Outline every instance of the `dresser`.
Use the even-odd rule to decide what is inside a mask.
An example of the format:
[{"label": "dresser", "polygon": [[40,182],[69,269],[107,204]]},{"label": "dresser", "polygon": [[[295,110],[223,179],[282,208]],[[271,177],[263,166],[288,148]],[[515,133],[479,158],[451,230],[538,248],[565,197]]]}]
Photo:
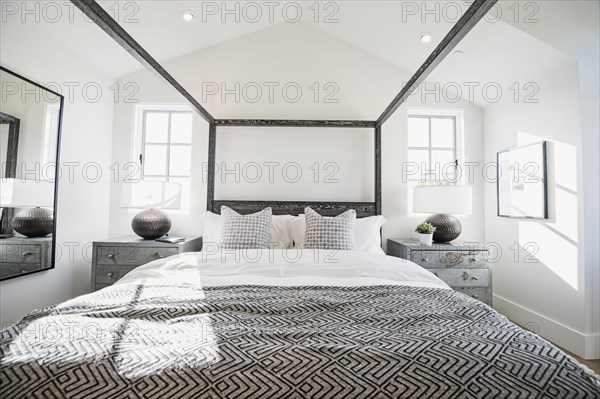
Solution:
[{"label": "dresser", "polygon": [[153,240],[145,240],[135,236],[131,236],[101,241],[93,242],[92,269],[92,290],[95,291],[113,284],[138,266],[155,260],[182,253],[200,251],[202,247],[202,237],[186,237],[186,241],[178,243],[164,243]]},{"label": "dresser", "polygon": [[488,262],[488,251],[483,245],[476,243],[457,241],[441,244],[435,243],[431,246],[424,246],[414,239],[388,239],[387,246],[387,254],[409,260],[423,267],[437,276],[455,290],[462,292],[491,306],[492,302],[492,279],[491,268]]},{"label": "dresser", "polygon": [[5,278],[14,277],[34,271],[43,270],[51,267],[52,247],[52,237],[31,238],[21,237],[10,237],[12,238],[0,239],[0,278]]}]

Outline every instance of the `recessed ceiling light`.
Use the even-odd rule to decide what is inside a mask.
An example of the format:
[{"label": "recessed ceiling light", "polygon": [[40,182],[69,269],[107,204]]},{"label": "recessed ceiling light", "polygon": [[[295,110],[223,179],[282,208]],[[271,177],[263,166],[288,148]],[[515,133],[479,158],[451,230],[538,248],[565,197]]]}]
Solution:
[{"label": "recessed ceiling light", "polygon": [[432,38],[431,34],[428,32],[424,32],[420,34],[420,39],[423,43],[427,43],[431,42]]},{"label": "recessed ceiling light", "polygon": [[194,13],[191,11],[184,11],[182,14],[182,18],[187,22],[192,21],[194,17]]}]

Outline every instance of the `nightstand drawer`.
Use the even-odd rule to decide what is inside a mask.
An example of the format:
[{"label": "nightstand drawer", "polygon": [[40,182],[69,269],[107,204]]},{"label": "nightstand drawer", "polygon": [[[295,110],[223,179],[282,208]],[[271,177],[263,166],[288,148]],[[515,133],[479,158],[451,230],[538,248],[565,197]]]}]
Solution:
[{"label": "nightstand drawer", "polygon": [[30,245],[10,244],[8,245],[3,245],[0,252],[0,263],[20,263],[39,264],[41,259],[41,245]]},{"label": "nightstand drawer", "polygon": [[477,299],[491,306],[492,302],[492,292],[491,287],[470,288],[468,287],[451,287],[458,292],[463,293],[475,299]]},{"label": "nightstand drawer", "polygon": [[115,266],[101,265],[97,265],[96,269],[95,282],[101,284],[112,284],[114,283],[123,277],[138,266]]},{"label": "nightstand drawer", "polygon": [[122,237],[93,243],[93,250],[91,288],[97,290],[110,286],[138,266],[181,253],[201,251],[202,247],[202,237],[185,237],[185,241],[174,243],[165,243],[152,240],[144,240],[139,237]]},{"label": "nightstand drawer", "polygon": [[36,270],[40,270],[42,267],[40,263],[35,264],[19,263],[0,263],[0,277],[11,276],[28,273]]},{"label": "nightstand drawer", "polygon": [[487,269],[427,269],[445,282],[452,287],[488,287],[490,284],[490,271]]},{"label": "nightstand drawer", "polygon": [[96,265],[126,265],[137,266],[159,259],[165,258],[178,253],[177,248],[143,247],[131,245],[133,246],[100,246],[97,248],[96,259]]},{"label": "nightstand drawer", "polygon": [[112,286],[114,284],[95,284],[93,288],[94,291],[97,291],[104,288]]},{"label": "nightstand drawer", "polygon": [[492,302],[492,270],[488,262],[488,251],[485,245],[472,242],[455,241],[443,244],[438,243],[431,246],[424,246],[414,239],[388,239],[388,254],[412,261],[438,276],[443,281],[455,290],[477,299],[491,306]]},{"label": "nightstand drawer", "polygon": [[487,268],[486,251],[430,251],[425,250],[421,251],[410,251],[410,260],[415,263],[425,268],[430,269],[455,268],[467,268],[472,269]]}]

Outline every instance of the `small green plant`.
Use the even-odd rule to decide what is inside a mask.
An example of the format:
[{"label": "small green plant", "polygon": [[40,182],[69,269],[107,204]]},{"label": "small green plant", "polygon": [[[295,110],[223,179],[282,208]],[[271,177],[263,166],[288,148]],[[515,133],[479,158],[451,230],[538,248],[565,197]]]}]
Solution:
[{"label": "small green plant", "polygon": [[436,227],[434,227],[431,223],[425,222],[421,222],[417,227],[415,231],[418,233],[423,234],[432,234],[436,231]]}]

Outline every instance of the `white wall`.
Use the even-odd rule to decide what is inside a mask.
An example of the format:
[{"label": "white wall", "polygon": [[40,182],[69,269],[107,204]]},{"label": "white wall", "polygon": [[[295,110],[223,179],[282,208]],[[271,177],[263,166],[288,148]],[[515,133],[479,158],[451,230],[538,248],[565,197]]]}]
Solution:
[{"label": "white wall", "polygon": [[484,112],[485,138],[484,142],[486,162],[494,162],[498,151],[543,140],[549,140],[548,173],[550,218],[546,221],[536,221],[501,218],[496,216],[496,187],[493,180],[485,184],[485,242],[498,244],[502,254],[494,265],[494,306],[513,320],[538,330],[541,335],[581,356],[594,356],[586,346],[586,340],[592,339],[586,333],[586,274],[583,248],[584,226],[584,212],[583,177],[585,168],[582,159],[582,142],[577,63],[573,62],[568,66],[540,75],[538,82],[540,89],[539,104],[506,104],[487,107]]},{"label": "white wall", "polygon": [[[600,358],[600,245],[600,225],[599,220],[600,186],[598,149],[600,145],[600,121],[598,117],[600,106],[600,46],[598,33],[600,29],[600,2],[593,0],[559,0],[548,2],[539,2],[540,7],[536,23],[528,23],[522,20],[515,21],[507,14],[504,21],[553,46],[576,60],[576,66],[568,70],[571,87],[566,93],[569,106],[547,109],[543,117],[548,119],[544,123],[541,116],[536,122],[541,126],[551,125],[557,118],[563,118],[566,111],[571,122],[562,134],[580,142],[576,149],[580,167],[577,178],[578,187],[579,235],[578,245],[579,259],[578,272],[582,279],[578,296],[583,294],[583,303],[567,302],[545,318],[535,315],[539,308],[531,307],[532,312],[523,309],[529,304],[518,302],[518,306],[512,307],[511,316],[520,315],[521,319],[536,319],[545,326],[539,331],[547,337],[556,336],[562,339],[557,342],[568,348],[570,344],[574,353],[587,358]],[[552,292],[553,298],[569,297],[568,289]],[[583,320],[574,325],[569,314],[574,312],[578,318],[583,311]],[[569,107],[576,103],[580,104],[577,110]],[[528,112],[521,108],[518,115]],[[489,226],[486,212],[486,231]],[[547,321],[553,316],[556,323]],[[567,78],[561,75],[558,82]],[[488,137],[486,132],[486,151]]]},{"label": "white wall", "polygon": [[[297,103],[287,101],[276,91],[275,100],[271,103],[266,92],[255,104],[242,94],[238,103],[231,94],[222,101],[219,95],[208,95],[205,106],[216,118],[336,119],[375,120],[408,79],[409,74],[376,57],[367,54],[329,35],[302,24],[281,24],[165,63],[165,67],[198,99],[202,99],[203,86],[225,83],[229,88],[250,83],[276,82],[281,86],[291,82],[296,83],[303,89],[303,95]],[[228,129],[234,136],[246,135],[243,145],[224,136],[218,142],[218,156],[229,161],[267,161],[289,159],[302,163],[304,175],[312,177],[312,171],[306,169],[315,161],[331,160],[340,163],[340,182],[323,191],[323,184],[291,185],[280,179],[271,184],[242,185],[236,199],[246,199],[254,192],[255,198],[297,200],[299,195],[316,200],[346,199],[353,200],[373,200],[372,177],[358,178],[372,159],[372,141],[365,142],[359,131],[352,134],[356,136],[338,147],[330,140],[317,141],[314,131],[305,129],[276,129],[289,137],[289,146],[275,145],[275,139],[262,129]],[[407,159],[406,142],[407,121],[406,107],[402,107],[383,128],[383,213],[390,221],[383,229],[384,238],[413,236],[416,224],[426,215],[408,215],[409,193],[401,175],[402,163]],[[200,234],[202,230],[201,214],[206,208],[206,186],[201,176],[202,163],[207,161],[208,126],[199,116],[194,119],[193,143],[194,165],[192,203],[191,211],[171,212],[174,234]],[[464,102],[451,104],[428,101],[424,103],[418,97],[410,100],[409,107],[465,110],[466,161],[482,162],[482,113],[480,108]],[[121,104],[116,105],[113,144],[113,162],[124,163],[131,161],[131,153],[134,104]],[[132,81],[141,88],[136,97],[143,103],[180,103],[182,99],[144,70],[118,79],[121,86]],[[483,188],[480,179],[474,183],[474,213],[463,219],[463,239],[483,241]],[[121,189],[120,184],[113,184],[111,192],[110,236],[131,234],[130,223],[134,213],[119,208]],[[322,86],[331,81],[339,88],[335,103],[315,102],[310,87],[316,81]],[[331,156],[325,156],[309,148],[320,144],[329,146]],[[217,187],[217,192],[231,199],[235,197],[232,187]],[[343,131],[318,129],[318,135],[338,135]]]},{"label": "white wall", "polygon": [[[22,85],[24,81],[12,75],[2,71],[2,85],[8,85],[12,88],[19,88],[17,94],[9,95],[2,99],[1,108],[2,112],[20,119],[17,160],[18,160],[17,173],[17,177],[21,177],[22,170],[35,171],[35,165],[42,162],[42,149],[44,144],[46,108],[49,104],[58,103],[59,99],[52,94],[42,95],[41,91],[27,82],[23,91]],[[25,101],[23,101],[22,91],[29,94],[24,97]],[[7,155],[4,150],[3,156]],[[40,177],[39,172],[36,176]]]},{"label": "white wall", "polygon": [[[6,281],[0,282],[0,322],[5,323],[14,323],[31,310],[59,303],[75,296],[89,292],[91,266],[82,249],[86,244],[106,236],[108,229],[109,179],[108,170],[111,150],[113,102],[112,96],[107,93],[95,102],[86,101],[80,90],[75,90],[69,101],[65,103],[61,144],[60,160],[63,167],[63,175],[59,183],[57,217],[57,241],[63,252],[54,269]],[[1,61],[3,66],[40,83],[56,82],[67,93],[66,82],[83,84],[93,82],[106,89],[111,85],[110,77],[85,60],[81,58],[63,42],[65,38],[52,36],[41,24],[23,24],[16,22],[3,24],[0,46]],[[85,163],[96,162],[102,167],[103,177],[95,183],[95,170],[88,169],[87,182],[82,173]],[[69,178],[68,168],[69,162],[73,169],[72,179]]]}]

